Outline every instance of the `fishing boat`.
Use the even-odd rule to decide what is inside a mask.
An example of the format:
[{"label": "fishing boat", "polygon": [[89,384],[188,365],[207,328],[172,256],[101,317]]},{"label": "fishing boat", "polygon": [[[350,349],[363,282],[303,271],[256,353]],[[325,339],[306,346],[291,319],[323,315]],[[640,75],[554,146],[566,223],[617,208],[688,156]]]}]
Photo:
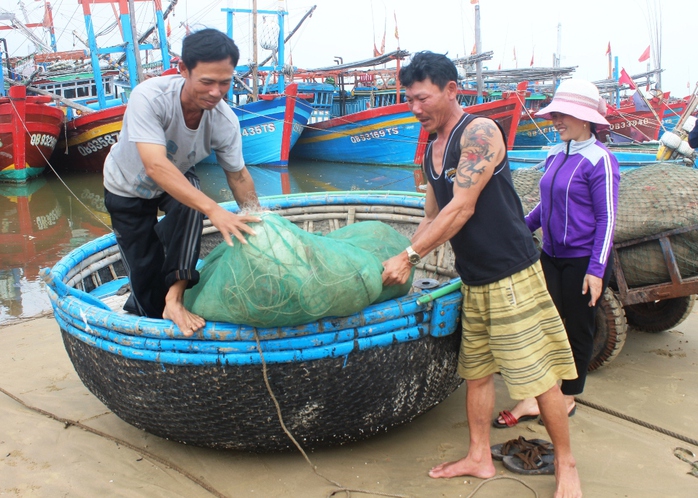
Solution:
[{"label": "fishing boat", "polygon": [[85,114],[68,121],[64,128],[57,146],[51,158],[52,164],[59,170],[65,171],[98,172],[102,171],[105,159],[112,145],[117,142],[121,128],[126,105],[117,106]]},{"label": "fishing boat", "polygon": [[[298,92],[298,87],[286,79],[284,72],[285,46],[284,19],[289,13],[281,8],[277,10],[268,10],[258,9],[254,6],[253,10],[228,8],[221,9],[226,15],[227,35],[233,39],[233,17],[235,13],[254,14],[252,21],[256,24],[258,16],[266,16],[263,31],[262,47],[272,52],[260,65],[239,65],[236,69],[236,85],[230,90],[229,101],[240,122],[242,138],[243,156],[247,165],[288,166],[289,153],[300,136],[312,113],[312,106]],[[254,52],[253,60],[258,61],[256,37],[253,41]],[[302,19],[301,24],[314,9],[314,7]],[[241,97],[248,100],[241,103]],[[271,60],[271,65],[264,64]],[[208,160],[216,160],[213,156]]]},{"label": "fishing boat", "polygon": [[547,105],[551,99],[550,95],[537,92],[533,90],[526,96],[522,114],[516,131],[515,148],[533,148],[546,146],[556,142],[560,138],[553,125],[551,120],[535,116],[536,112]]},{"label": "fishing boat", "polygon": [[[282,94],[261,94],[258,101],[232,107],[239,120],[242,139],[243,156],[247,165],[287,166],[290,150],[294,147],[310,117],[313,110],[312,104],[298,96],[297,84],[292,84],[287,86]],[[216,161],[213,155],[208,161]]]},{"label": "fishing boat", "polygon": [[664,128],[663,120],[666,115],[669,120],[672,113],[669,103],[671,102],[675,108],[685,107],[685,103],[670,100],[670,93],[666,92],[653,95],[648,100],[637,90],[632,96],[622,100],[616,105],[609,104],[606,118],[610,125],[610,129],[601,130],[598,135],[602,141],[613,143],[638,143],[658,140]]},{"label": "fishing boat", "polygon": [[[402,102],[368,109],[314,123],[306,128],[292,151],[292,157],[307,160],[384,165],[412,165],[420,162],[429,137],[410,110],[407,103]],[[502,127],[506,134],[509,148],[513,147],[516,131],[522,110],[523,99],[519,93],[525,94],[526,82],[522,82],[515,92],[504,92],[501,99],[464,106],[467,112],[495,119]],[[463,95],[472,96],[472,92],[463,92]]]},{"label": "fishing boat", "polygon": [[8,91],[8,96],[4,98],[4,84],[0,75],[0,182],[23,183],[41,174],[57,143],[64,117],[63,111],[50,104],[52,98],[40,96],[26,96],[26,87],[21,85],[11,86]]},{"label": "fishing boat", "polygon": [[[117,0],[101,0],[94,3],[107,3],[119,5],[120,12],[119,21],[124,44],[112,47],[97,47],[91,2],[79,0],[83,11],[90,51],[89,57],[92,70],[89,78],[82,78],[78,75],[65,77],[58,81],[50,81],[51,85],[44,84],[45,89],[83,106],[80,112],[67,111],[69,119],[63,131],[59,145],[51,159],[56,168],[62,171],[101,172],[106,157],[111,147],[118,139],[130,90],[138,84],[140,71],[136,58],[140,51],[158,49],[161,55],[163,69],[169,69],[170,58],[166,42],[157,46],[136,40],[132,29],[128,5]],[[114,53],[123,55],[126,62],[126,71],[122,74],[117,66],[105,69],[101,57]],[[161,2],[153,1],[158,35],[166,39]]]},{"label": "fishing boat", "polygon": [[[417,266],[412,294],[368,307],[351,316],[327,318],[304,325],[260,329],[238,324],[211,322],[193,337],[185,338],[172,322],[129,315],[119,310],[127,294],[119,296],[127,280],[115,238],[110,234],[85,244],[42,273],[68,354],[84,385],[121,419],[154,435],[197,446],[252,451],[277,451],[295,448],[289,434],[304,448],[335,445],[363,439],[406,423],[444,400],[461,382],[456,374],[459,337],[460,283],[452,269],[453,255],[447,243]],[[409,237],[424,216],[424,195],[394,192],[323,192],[260,198],[263,207],[272,209],[308,232],[325,233],[352,223],[379,219]],[[209,225],[203,231],[202,257],[223,238]],[[226,210],[237,211],[236,203],[223,203]]]}]

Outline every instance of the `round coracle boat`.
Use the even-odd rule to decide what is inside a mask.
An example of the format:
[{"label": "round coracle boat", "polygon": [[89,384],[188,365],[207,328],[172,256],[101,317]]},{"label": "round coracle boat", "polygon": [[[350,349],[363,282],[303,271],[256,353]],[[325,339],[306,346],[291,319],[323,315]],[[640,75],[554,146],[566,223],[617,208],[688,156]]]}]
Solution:
[{"label": "round coracle boat", "polygon": [[[259,452],[287,450],[295,446],[288,433],[305,448],[335,445],[363,439],[407,422],[441,402],[462,383],[456,373],[459,342],[460,284],[453,269],[453,256],[448,243],[433,252],[417,266],[412,290],[408,295],[372,305],[351,316],[325,318],[305,325],[265,328],[211,321],[193,337],[185,337],[171,321],[132,316],[120,310],[127,295],[127,280],[114,235],[106,235],[71,252],[51,269],[42,271],[68,355],[84,385],[122,420],[163,438],[198,446]],[[378,219],[410,237],[423,217],[424,196],[420,194],[381,192],[337,192],[268,197],[260,199],[262,206],[277,213],[310,233],[327,233],[349,224]],[[202,258],[223,240],[215,227],[204,224]],[[234,202],[222,205],[231,212],[238,209]]]}]

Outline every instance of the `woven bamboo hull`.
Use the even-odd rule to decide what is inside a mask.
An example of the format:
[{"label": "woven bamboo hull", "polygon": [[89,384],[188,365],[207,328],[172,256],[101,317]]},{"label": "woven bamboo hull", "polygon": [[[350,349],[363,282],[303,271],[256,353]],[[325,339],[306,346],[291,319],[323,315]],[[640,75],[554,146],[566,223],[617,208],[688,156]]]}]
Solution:
[{"label": "woven bamboo hull", "polygon": [[[287,428],[303,447],[311,448],[345,443],[362,439],[407,422],[441,402],[462,383],[456,374],[460,334],[458,330],[461,295],[452,268],[453,256],[447,244],[427,257],[414,277],[439,280],[443,295],[424,301],[427,291],[419,290],[407,296],[371,306],[349,317],[331,317],[304,325],[263,329],[244,325],[210,322],[194,338],[185,338],[171,322],[128,315],[111,310],[102,302],[125,282],[123,266],[112,234],[89,243],[68,255],[51,270],[42,272],[70,360],[86,387],[124,421],[159,436],[192,445],[250,451],[280,451],[295,447],[277,419],[276,409],[264,379],[265,372]],[[349,223],[379,218],[409,236],[422,218],[424,197],[418,194],[360,193],[338,192],[261,199],[262,203],[310,232],[329,232]],[[202,256],[221,240],[219,232],[204,228]]]},{"label": "woven bamboo hull", "polygon": [[[261,365],[175,366],[128,359],[91,346],[63,331],[65,346],[79,376],[87,388],[121,419],[141,429],[167,439],[198,446],[261,452],[294,449],[293,444],[280,425],[275,407],[265,385]],[[268,366],[267,377],[281,410],[286,428],[304,448],[336,445],[364,439],[410,421],[445,399],[461,383],[455,373],[459,340],[458,333],[443,337],[430,337],[383,348],[374,348],[344,357],[296,363],[273,364]]]}]

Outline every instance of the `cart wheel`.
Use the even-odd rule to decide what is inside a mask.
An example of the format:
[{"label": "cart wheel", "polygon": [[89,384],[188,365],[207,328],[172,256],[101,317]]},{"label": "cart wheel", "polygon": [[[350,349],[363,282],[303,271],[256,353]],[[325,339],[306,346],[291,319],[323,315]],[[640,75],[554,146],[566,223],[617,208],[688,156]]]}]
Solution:
[{"label": "cart wheel", "polygon": [[654,333],[669,330],[673,328],[685,320],[691,312],[695,301],[695,295],[688,296],[631,305],[625,307],[626,315],[629,325],[636,329],[641,331]]},{"label": "cart wheel", "polygon": [[594,346],[591,361],[587,371],[593,371],[609,363],[619,354],[626,340],[627,327],[627,323],[621,303],[616,297],[612,290],[607,288],[599,300],[596,318],[596,332],[594,338]]}]

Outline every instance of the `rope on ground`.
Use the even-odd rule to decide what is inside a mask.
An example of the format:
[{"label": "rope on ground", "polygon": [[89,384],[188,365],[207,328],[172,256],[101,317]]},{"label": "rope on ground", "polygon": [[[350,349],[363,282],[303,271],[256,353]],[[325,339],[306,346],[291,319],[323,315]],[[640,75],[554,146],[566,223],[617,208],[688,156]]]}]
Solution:
[{"label": "rope on ground", "polygon": [[64,418],[42,409],[28,404],[11,393],[0,387],[1,392],[21,405],[26,408],[42,415],[64,424],[65,428],[72,426],[78,427],[83,430],[112,441],[119,445],[126,447],[137,453],[141,454],[147,458],[156,462],[179,473],[217,498],[227,498],[227,496],[179,466],[155,454],[134,445],[122,439],[113,436],[71,419]]},{"label": "rope on ground", "polygon": [[575,399],[576,402],[589,407],[644,427],[680,440],[698,447],[698,440],[688,437],[641,420],[614,410],[610,409],[598,404],[584,400],[577,397]]},{"label": "rope on ground", "polygon": [[266,362],[263,353],[258,333],[256,328],[254,332],[257,349],[260,356],[264,381],[268,392],[275,406],[277,414],[281,427],[286,434],[302,455],[313,471],[318,476],[339,489],[332,491],[328,494],[328,498],[332,497],[338,493],[344,493],[349,497],[352,492],[357,493],[368,494],[396,498],[410,498],[404,495],[389,494],[385,493],[367,490],[347,488],[325,476],[320,473],[317,468],[310,460],[306,453],[285,425],[279,404],[275,396],[268,379],[268,374]]},{"label": "rope on ground", "polygon": [[516,477],[510,476],[502,475],[500,476],[495,476],[487,479],[481,482],[466,498],[471,498],[479,491],[481,487],[490,482],[497,480],[506,479],[513,480],[521,484],[533,492],[534,496],[537,498],[539,496],[535,489],[522,480]]}]

